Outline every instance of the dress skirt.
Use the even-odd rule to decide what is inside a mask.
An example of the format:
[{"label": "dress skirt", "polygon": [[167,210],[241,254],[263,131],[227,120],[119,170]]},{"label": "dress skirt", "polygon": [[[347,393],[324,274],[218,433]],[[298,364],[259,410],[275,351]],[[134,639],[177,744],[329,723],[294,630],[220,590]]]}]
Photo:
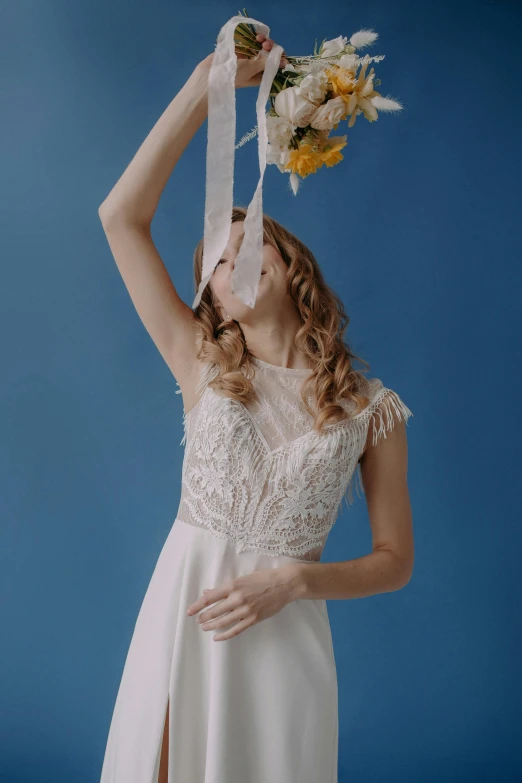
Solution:
[{"label": "dress skirt", "polygon": [[206,529],[176,519],[163,546],[136,620],[112,715],[101,775],[101,783],[157,783],[164,722],[169,698],[169,783],[337,783],[338,723],[338,686],[326,600],[298,599],[289,603],[277,614],[250,627],[230,639],[215,642],[212,636],[232,626],[204,631],[193,616],[186,615],[187,607],[201,597],[203,589],[219,587],[225,580],[296,561],[287,556],[269,556],[250,551],[237,553],[232,540],[219,538]]}]

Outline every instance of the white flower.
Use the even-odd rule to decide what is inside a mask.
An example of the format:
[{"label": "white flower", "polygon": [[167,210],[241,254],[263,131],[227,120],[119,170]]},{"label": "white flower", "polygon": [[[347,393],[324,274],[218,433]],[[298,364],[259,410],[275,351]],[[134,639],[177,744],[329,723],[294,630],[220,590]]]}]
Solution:
[{"label": "white flower", "polygon": [[346,112],[346,105],[341,97],[336,97],[328,101],[317,109],[310,119],[310,124],[313,128],[321,130],[331,130],[335,124],[339,122],[341,118]]},{"label": "white flower", "polygon": [[378,34],[371,30],[361,29],[361,30],[353,34],[350,39],[350,44],[356,48],[360,49],[373,44],[378,37]]},{"label": "white flower", "polygon": [[398,102],[392,99],[387,98],[377,95],[370,99],[373,106],[381,111],[389,112],[393,112],[402,110],[402,105]]},{"label": "white flower", "polygon": [[288,162],[290,154],[290,150],[280,150],[274,147],[269,143],[267,146],[267,165],[271,164],[275,164],[281,172],[288,173],[288,171],[284,169],[284,165]]},{"label": "white flower", "polygon": [[324,42],[321,47],[320,52],[320,57],[332,57],[338,54],[343,51],[346,45],[348,39],[343,36],[339,36],[338,38],[329,40]]},{"label": "white flower", "polygon": [[326,94],[328,85],[328,78],[325,72],[321,71],[320,73],[310,73],[302,79],[298,86],[299,92],[302,95],[309,101],[318,105],[322,103]]},{"label": "white flower", "polygon": [[310,116],[314,113],[317,107],[300,94],[298,87],[290,87],[280,91],[275,99],[274,108],[277,113],[280,117],[285,117],[297,126],[302,127],[308,125]]},{"label": "white flower", "polygon": [[311,60],[307,61],[299,62],[299,74],[306,74],[314,72],[315,64],[319,61],[315,60]]},{"label": "white flower", "polygon": [[273,147],[282,150],[287,148],[297,126],[295,123],[291,122],[285,117],[267,114],[266,117],[268,140]]},{"label": "white flower", "polygon": [[354,54],[343,54],[337,62],[340,67],[347,70],[354,70],[357,68],[357,64],[358,56]]}]

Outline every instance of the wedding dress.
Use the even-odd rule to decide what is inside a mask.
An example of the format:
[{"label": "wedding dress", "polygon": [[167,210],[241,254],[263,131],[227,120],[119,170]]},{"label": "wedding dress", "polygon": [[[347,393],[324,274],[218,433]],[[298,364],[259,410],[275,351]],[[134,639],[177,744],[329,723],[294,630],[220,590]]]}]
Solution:
[{"label": "wedding dress", "polygon": [[[351,504],[353,482],[363,491],[358,463],[373,418],[373,443],[394,427],[393,411],[405,422],[412,413],[397,394],[376,378],[368,379],[369,406],[349,420],[328,425],[326,434],[312,431],[313,419],[301,400],[300,387],[311,370],[276,366],[252,357],[258,399],[246,406],[213,390],[208,384],[218,369],[209,363],[202,366],[197,405],[184,415],[184,453],[180,502],[176,517],[164,544],[138,614],[115,703],[103,763],[101,783],[157,783],[164,723],[169,699],[169,783],[337,783],[338,719],[337,676],[326,600],[295,599],[275,615],[245,629],[235,637],[215,642],[212,636],[234,625],[206,632],[185,609],[202,596],[203,590],[258,569],[276,568],[297,561],[317,563],[344,498]],[[353,403],[341,401],[348,411]]]}]

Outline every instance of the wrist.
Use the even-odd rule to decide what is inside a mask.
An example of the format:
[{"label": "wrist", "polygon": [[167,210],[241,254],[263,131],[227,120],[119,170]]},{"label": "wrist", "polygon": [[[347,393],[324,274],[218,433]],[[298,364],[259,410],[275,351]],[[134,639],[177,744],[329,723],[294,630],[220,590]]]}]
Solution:
[{"label": "wrist", "polygon": [[306,597],[308,587],[307,584],[307,578],[309,565],[305,563],[297,563],[289,566],[289,579],[288,586],[290,598],[290,601],[297,600]]},{"label": "wrist", "polygon": [[208,75],[206,75],[196,66],[183,86],[180,92],[183,97],[183,102],[184,112],[194,113],[202,122],[208,112]]},{"label": "wrist", "polygon": [[208,89],[208,82],[211,64],[206,59],[201,61],[196,65],[191,74],[190,79],[200,87],[200,89],[207,91]]}]

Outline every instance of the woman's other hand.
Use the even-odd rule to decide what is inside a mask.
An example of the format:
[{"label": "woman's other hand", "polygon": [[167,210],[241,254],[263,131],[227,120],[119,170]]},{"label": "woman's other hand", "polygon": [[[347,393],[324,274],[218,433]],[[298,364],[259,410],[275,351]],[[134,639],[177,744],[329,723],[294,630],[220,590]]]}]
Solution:
[{"label": "woman's other hand", "polygon": [[204,591],[200,597],[186,609],[189,616],[204,610],[196,618],[203,631],[219,630],[213,639],[217,641],[223,641],[238,635],[246,629],[276,614],[292,601],[300,597],[304,586],[302,575],[302,564],[297,562],[273,568],[260,570],[228,580],[218,587]]},{"label": "woman's other hand", "polygon": [[[236,54],[238,59],[235,84],[236,88],[255,86],[260,85],[265,65],[266,57],[272,48],[274,41],[262,34],[258,34],[255,39],[262,44],[262,48],[256,58],[249,58],[245,55],[241,54]],[[198,64],[209,73],[215,53],[211,53],[203,60]],[[280,68],[284,68],[288,63],[283,51],[280,62]]]}]

